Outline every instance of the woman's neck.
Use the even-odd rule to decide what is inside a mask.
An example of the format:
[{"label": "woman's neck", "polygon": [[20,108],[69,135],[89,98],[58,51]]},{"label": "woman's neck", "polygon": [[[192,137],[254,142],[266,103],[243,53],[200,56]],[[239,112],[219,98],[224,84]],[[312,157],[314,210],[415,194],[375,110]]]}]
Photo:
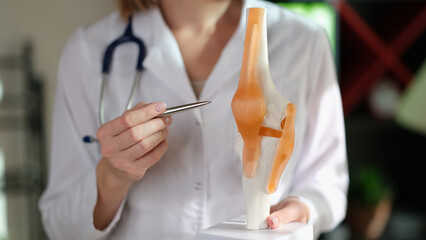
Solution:
[{"label": "woman's neck", "polygon": [[160,0],[160,8],[165,21],[175,38],[182,56],[188,76],[190,80],[204,80],[208,78],[227,43],[237,28],[240,20],[242,4],[241,0]]},{"label": "woman's neck", "polygon": [[203,32],[208,31],[213,28],[214,29],[216,24],[220,21],[224,20],[227,21],[227,14],[231,17],[236,15],[234,14],[228,14],[229,12],[232,1],[240,1],[238,0],[160,0],[160,8],[166,23],[172,31],[181,30],[185,29],[197,32]]}]

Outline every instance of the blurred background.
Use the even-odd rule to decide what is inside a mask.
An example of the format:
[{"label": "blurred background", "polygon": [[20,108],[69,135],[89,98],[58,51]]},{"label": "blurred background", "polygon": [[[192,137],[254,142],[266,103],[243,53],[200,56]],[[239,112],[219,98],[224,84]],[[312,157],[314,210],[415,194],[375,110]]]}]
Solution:
[{"label": "blurred background", "polygon": [[[322,235],[320,239],[426,239],[426,178],[423,167],[426,160],[426,2],[421,0],[338,0],[332,1],[272,1],[321,24],[327,31],[336,61],[345,115],[348,157],[351,180],[347,219],[332,232]],[[66,41],[77,28],[94,22],[115,10],[114,0],[69,1],[59,0],[0,0],[0,239],[46,239],[41,222],[37,202],[46,183],[51,120],[55,91],[58,60]]]}]

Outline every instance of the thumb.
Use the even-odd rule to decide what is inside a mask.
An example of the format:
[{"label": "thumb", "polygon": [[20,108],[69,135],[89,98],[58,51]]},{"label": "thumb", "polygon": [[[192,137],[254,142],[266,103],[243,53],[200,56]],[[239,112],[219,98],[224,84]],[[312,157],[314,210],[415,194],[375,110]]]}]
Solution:
[{"label": "thumb", "polygon": [[299,222],[306,223],[309,217],[309,211],[306,205],[296,198],[292,197],[287,199],[277,205],[278,210],[270,214],[267,219],[267,223],[270,229],[274,229],[278,228],[290,222]]},{"label": "thumb", "polygon": [[294,221],[294,218],[290,208],[284,208],[274,212],[268,216],[267,221],[269,228],[274,229],[278,228],[286,224],[287,223]]}]

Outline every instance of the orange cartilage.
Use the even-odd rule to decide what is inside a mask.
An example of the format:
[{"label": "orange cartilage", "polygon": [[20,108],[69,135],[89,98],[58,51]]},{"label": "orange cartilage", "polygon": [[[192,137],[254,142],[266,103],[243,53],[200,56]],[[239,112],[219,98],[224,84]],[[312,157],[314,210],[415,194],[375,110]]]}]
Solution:
[{"label": "orange cartilage", "polygon": [[267,127],[261,127],[259,133],[260,136],[264,136],[277,138],[281,138],[282,134],[282,130],[285,124],[286,120],[286,118],[284,118],[281,122],[281,130],[277,130]]},{"label": "orange cartilage", "polygon": [[275,155],[275,159],[271,171],[270,178],[267,191],[270,193],[274,193],[277,189],[281,176],[292,154],[294,148],[295,138],[295,119],[296,107],[293,103],[289,103],[286,108],[286,115],[283,129],[282,134],[277,147],[277,151]]},{"label": "orange cartilage", "polygon": [[260,156],[261,146],[261,136],[259,136],[259,131],[266,113],[266,106],[260,84],[258,65],[258,61],[262,32],[264,9],[250,9],[248,13],[247,27],[240,78],[238,87],[232,100],[232,110],[239,131],[244,142],[243,154],[242,158],[243,166],[243,173],[245,177],[249,178],[253,177],[256,171]]}]

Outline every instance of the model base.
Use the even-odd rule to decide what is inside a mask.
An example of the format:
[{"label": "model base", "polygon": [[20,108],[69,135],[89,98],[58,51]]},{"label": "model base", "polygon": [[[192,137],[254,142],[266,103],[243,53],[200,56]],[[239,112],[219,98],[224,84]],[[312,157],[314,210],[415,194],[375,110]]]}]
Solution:
[{"label": "model base", "polygon": [[241,216],[219,224],[210,228],[206,229],[200,231],[197,236],[197,240],[313,240],[313,229],[312,225],[300,223],[289,223],[285,225],[278,229],[246,230],[246,221],[245,216]]}]

